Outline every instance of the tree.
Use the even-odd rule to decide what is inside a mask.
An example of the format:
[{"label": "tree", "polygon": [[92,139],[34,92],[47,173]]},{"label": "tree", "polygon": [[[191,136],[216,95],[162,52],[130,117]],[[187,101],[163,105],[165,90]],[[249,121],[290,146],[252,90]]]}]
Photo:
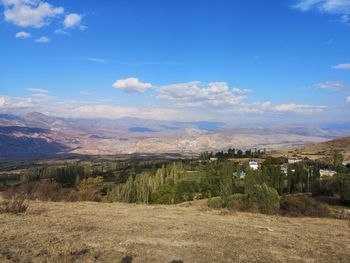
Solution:
[{"label": "tree", "polygon": [[335,187],[336,191],[340,196],[343,203],[349,204],[350,202],[350,174],[337,174],[335,178]]},{"label": "tree", "polygon": [[338,170],[343,168],[343,164],[342,166],[343,160],[343,155],[338,151],[334,151],[333,156],[333,163],[334,169]]},{"label": "tree", "polygon": [[152,193],[151,198],[151,202],[155,204],[172,204],[174,200],[173,187],[165,184],[166,185],[162,185],[157,188],[156,192]]},{"label": "tree", "polygon": [[232,194],[233,186],[233,170],[231,165],[227,163],[225,163],[220,170],[220,195],[223,202],[223,205],[226,206],[228,202],[228,196]]},{"label": "tree", "polygon": [[267,183],[267,180],[265,176],[262,172],[261,170],[255,170],[249,169],[246,171],[246,175],[244,179],[244,192],[245,194],[249,194],[252,190],[255,184],[260,184]]},{"label": "tree", "polygon": [[177,203],[185,201],[189,201],[193,200],[194,193],[198,192],[199,191],[199,187],[197,183],[192,181],[182,181],[175,185],[175,203]]},{"label": "tree", "polygon": [[92,178],[92,177],[85,179],[81,180],[78,187],[78,192],[80,200],[85,201],[100,201],[101,199],[101,192],[103,188],[103,177],[99,176],[98,177]]},{"label": "tree", "polygon": [[272,213],[279,209],[280,202],[279,201],[279,196],[275,188],[269,187],[264,183],[260,185],[259,184],[255,184],[252,189],[248,196],[249,200],[256,204],[258,208],[259,212],[263,213],[268,214]]}]

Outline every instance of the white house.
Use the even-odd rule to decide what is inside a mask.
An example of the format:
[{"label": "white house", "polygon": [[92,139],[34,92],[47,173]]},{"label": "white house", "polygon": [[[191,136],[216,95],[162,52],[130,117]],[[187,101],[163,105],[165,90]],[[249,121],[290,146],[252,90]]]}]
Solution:
[{"label": "white house", "polygon": [[250,160],[249,163],[249,167],[254,170],[258,170],[259,166],[258,167],[258,162],[254,160]]},{"label": "white house", "polygon": [[286,166],[281,166],[280,171],[282,172],[280,173],[287,174],[288,174],[288,167]]},{"label": "white house", "polygon": [[333,170],[325,169],[320,169],[319,171],[320,173],[320,175],[321,179],[323,177],[330,177],[334,176],[337,172]]},{"label": "white house", "polygon": [[219,159],[215,157],[214,157],[210,157],[210,161],[213,162],[215,162]]},{"label": "white house", "polygon": [[288,162],[289,164],[293,164],[297,163],[302,162],[303,159],[296,157],[292,157],[294,158],[288,158]]}]

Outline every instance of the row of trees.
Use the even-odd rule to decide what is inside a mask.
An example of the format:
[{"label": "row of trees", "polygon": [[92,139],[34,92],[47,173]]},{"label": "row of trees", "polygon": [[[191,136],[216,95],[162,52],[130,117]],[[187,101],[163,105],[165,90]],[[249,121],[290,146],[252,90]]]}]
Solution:
[{"label": "row of trees", "polygon": [[215,157],[221,160],[225,160],[235,158],[261,158],[265,156],[266,154],[266,150],[255,149],[251,149],[243,151],[244,150],[231,148],[226,151],[228,152],[220,151],[215,153],[211,152],[205,152],[201,153],[200,158],[202,160],[208,160],[213,157]]}]

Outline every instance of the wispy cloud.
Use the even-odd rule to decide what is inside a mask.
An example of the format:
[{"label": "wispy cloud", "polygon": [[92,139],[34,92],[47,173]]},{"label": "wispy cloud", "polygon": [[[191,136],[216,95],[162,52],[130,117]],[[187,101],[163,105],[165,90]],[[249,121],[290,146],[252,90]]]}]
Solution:
[{"label": "wispy cloud", "polygon": [[342,64],[338,64],[333,66],[334,69],[346,70],[350,70],[350,63],[344,63]]},{"label": "wispy cloud", "polygon": [[35,42],[42,43],[48,43],[52,40],[51,39],[45,36],[41,36],[43,37],[40,37],[36,39],[35,38]]},{"label": "wispy cloud", "polygon": [[342,82],[338,81],[325,81],[327,82],[323,82],[315,84],[314,87],[315,88],[323,90],[336,91],[338,91],[349,87],[350,86]]},{"label": "wispy cloud", "polygon": [[84,57],[69,57],[55,58],[52,60],[61,60],[82,61],[92,62],[95,63],[106,64],[110,63],[106,60],[101,58],[91,57],[86,57],[82,56]]},{"label": "wispy cloud", "polygon": [[350,104],[350,96],[349,96],[346,98],[347,102],[349,102]]},{"label": "wispy cloud", "polygon": [[344,23],[348,24],[349,20],[350,12],[350,1],[348,0],[299,0],[293,7],[304,12],[315,10],[322,13],[337,15],[340,15],[340,21]]},{"label": "wispy cloud", "polygon": [[27,32],[22,31],[17,33],[16,33],[15,37],[21,39],[29,38],[31,35],[31,34]]},{"label": "wispy cloud", "polygon": [[280,112],[290,112],[306,114],[319,113],[324,112],[326,108],[325,106],[306,105],[300,104],[291,103],[287,104],[283,104],[277,105],[273,107],[273,110]]},{"label": "wispy cloud", "polygon": [[239,95],[246,95],[252,93],[253,91],[249,89],[240,89],[236,87],[235,86],[232,90],[233,93]]},{"label": "wispy cloud", "polygon": [[38,93],[49,93],[49,91],[45,89],[33,88],[28,88],[27,90],[31,92]]},{"label": "wispy cloud", "polygon": [[58,29],[54,30],[55,35],[56,34],[65,35],[72,35],[70,33],[62,29]]}]

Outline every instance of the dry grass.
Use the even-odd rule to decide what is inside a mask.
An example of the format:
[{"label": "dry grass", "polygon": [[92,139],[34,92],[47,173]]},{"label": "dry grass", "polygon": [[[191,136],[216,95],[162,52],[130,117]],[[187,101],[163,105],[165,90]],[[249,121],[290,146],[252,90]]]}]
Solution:
[{"label": "dry grass", "polygon": [[175,259],[188,262],[350,262],[350,231],[348,223],[344,220],[311,218],[291,218],[244,213],[224,213],[219,210],[207,210],[195,204],[184,206],[152,206],[112,203],[114,204],[81,202],[71,203],[31,202],[29,210],[26,215],[18,215],[0,214],[0,262],[119,262],[127,255],[133,256],[133,262],[170,262]]}]

